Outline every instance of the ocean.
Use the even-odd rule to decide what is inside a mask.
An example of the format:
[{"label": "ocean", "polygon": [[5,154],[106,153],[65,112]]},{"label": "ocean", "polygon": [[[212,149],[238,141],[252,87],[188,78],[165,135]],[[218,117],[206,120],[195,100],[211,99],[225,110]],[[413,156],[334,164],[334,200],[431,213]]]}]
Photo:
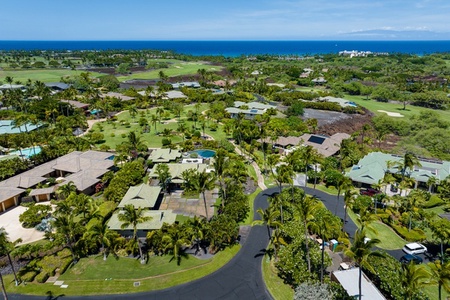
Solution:
[{"label": "ocean", "polygon": [[196,56],[209,55],[222,55],[228,57],[237,57],[243,55],[256,55],[260,54],[281,55],[307,55],[337,53],[340,51],[350,50],[396,53],[405,53],[421,55],[439,52],[450,52],[450,41],[0,41],[0,50],[114,50],[118,49],[133,50],[139,50],[148,49],[173,51],[180,54],[187,54]]}]

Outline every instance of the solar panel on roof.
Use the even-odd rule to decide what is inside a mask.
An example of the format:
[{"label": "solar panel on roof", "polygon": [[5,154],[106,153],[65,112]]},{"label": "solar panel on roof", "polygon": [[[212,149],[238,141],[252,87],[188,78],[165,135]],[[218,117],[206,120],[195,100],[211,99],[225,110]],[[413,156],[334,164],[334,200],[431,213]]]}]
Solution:
[{"label": "solar panel on roof", "polygon": [[322,144],[325,140],[325,138],[324,137],[316,136],[312,135],[308,140],[308,142],[319,144]]},{"label": "solar panel on roof", "polygon": [[259,111],[256,109],[251,109],[250,112],[255,113]]}]

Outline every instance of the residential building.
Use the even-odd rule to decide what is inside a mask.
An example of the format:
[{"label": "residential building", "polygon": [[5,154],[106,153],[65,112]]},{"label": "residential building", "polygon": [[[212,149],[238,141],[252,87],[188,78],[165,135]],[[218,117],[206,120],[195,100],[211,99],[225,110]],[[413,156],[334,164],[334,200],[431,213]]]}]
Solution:
[{"label": "residential building", "polygon": [[169,163],[174,162],[181,158],[182,154],[179,150],[167,148],[161,148],[157,149],[153,149],[148,158],[148,161],[150,161],[153,163]]},{"label": "residential building", "polygon": [[[234,107],[230,107],[225,109],[228,113],[230,113],[231,118],[237,118],[238,114],[243,114],[244,118],[249,119],[253,119],[255,116],[264,114],[267,110],[272,109],[276,109],[276,106],[273,105],[269,105],[258,102],[250,102],[248,103],[240,101],[235,101],[234,103]],[[245,107],[245,110],[244,108],[240,107]]]},{"label": "residential building", "polygon": [[[179,189],[184,182],[182,175],[183,172],[187,170],[192,169],[196,170],[200,172],[206,171],[207,172],[213,171],[209,169],[207,164],[185,163],[173,163],[171,164],[166,164],[169,168],[170,178],[171,178],[170,183],[170,189]],[[158,175],[156,171],[156,164],[149,172],[149,177],[154,179],[158,179]]]},{"label": "residential building", "polygon": [[[334,271],[331,275],[331,279],[336,282],[342,285],[342,286],[346,291],[349,296],[358,299],[359,293],[359,289],[358,285],[359,279],[359,267],[355,267],[347,270],[339,271]],[[362,271],[361,292],[361,298],[364,300],[386,300],[386,299],[366,275]]]}]

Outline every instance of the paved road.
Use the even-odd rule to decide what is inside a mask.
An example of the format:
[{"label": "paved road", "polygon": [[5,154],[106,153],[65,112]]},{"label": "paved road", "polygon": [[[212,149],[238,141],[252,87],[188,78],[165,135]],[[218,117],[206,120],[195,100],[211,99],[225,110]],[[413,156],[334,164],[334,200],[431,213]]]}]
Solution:
[{"label": "paved road", "polygon": [[[237,255],[226,265],[214,273],[195,281],[163,290],[157,291],[126,295],[88,296],[90,297],[60,297],[56,299],[92,299],[90,300],[130,299],[145,299],[172,300],[181,299],[185,300],[194,299],[245,299],[249,300],[258,299],[272,299],[265,286],[261,272],[261,263],[264,251],[268,244],[268,238],[265,226],[253,226],[249,234]],[[267,199],[270,194],[279,190],[276,188],[261,192],[255,199],[254,209],[262,208],[264,209],[268,207]],[[45,296],[10,295],[9,299],[33,300],[38,299],[55,299]],[[259,218],[259,214],[255,213],[255,218]],[[60,293],[64,293],[63,288]]]},{"label": "paved road", "polygon": [[[93,300],[120,299],[146,299],[171,300],[182,299],[186,300],[193,299],[244,299],[248,300],[252,299],[272,299],[266,288],[262,278],[261,269],[261,261],[263,257],[264,250],[267,246],[268,242],[268,238],[266,230],[264,226],[253,226],[241,249],[235,257],[227,264],[216,272],[198,280],[164,290],[127,295],[115,295],[80,297],[68,297],[52,298],[45,296],[40,296],[10,295],[9,299],[22,299],[26,300],[45,299],[49,300],[54,299],[89,299]],[[316,196],[319,200],[323,202],[328,209],[342,219],[344,218],[343,196],[341,196],[337,204],[337,196],[333,196],[311,188],[306,187],[302,187],[307,194]],[[278,193],[278,187],[265,190],[256,197],[254,206],[255,214],[255,218],[259,220],[259,214],[255,213],[258,208],[266,209],[268,205],[267,198],[274,193]],[[348,217],[344,229],[352,238],[357,228],[356,224]],[[396,250],[392,251],[386,251],[398,259],[403,255],[402,250]]]}]

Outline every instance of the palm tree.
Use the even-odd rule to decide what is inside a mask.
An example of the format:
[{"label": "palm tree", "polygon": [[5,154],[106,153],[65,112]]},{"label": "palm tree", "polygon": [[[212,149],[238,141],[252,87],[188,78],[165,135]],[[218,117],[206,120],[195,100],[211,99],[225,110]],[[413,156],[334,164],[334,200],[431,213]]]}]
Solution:
[{"label": "palm tree", "polygon": [[373,239],[367,240],[366,237],[365,229],[364,228],[356,230],[353,242],[352,244],[344,246],[345,247],[344,254],[348,257],[352,258],[357,264],[359,268],[358,291],[359,289],[359,300],[363,299],[362,298],[362,266],[374,272],[373,269],[368,262],[368,258],[371,256],[384,256],[379,252],[373,252],[372,249],[381,241],[377,239]]},{"label": "palm tree", "polygon": [[277,167],[276,170],[275,180],[277,181],[279,189],[279,193],[283,192],[282,191],[282,184],[285,183],[292,184],[293,182],[294,171],[290,165],[282,164]]},{"label": "palm tree", "polygon": [[436,177],[434,176],[430,176],[427,182],[428,190],[428,192],[431,193],[433,192],[433,188],[437,185],[439,185],[439,179]]},{"label": "palm tree", "polygon": [[340,219],[332,214],[329,210],[325,208],[321,208],[316,212],[314,222],[310,224],[310,228],[312,232],[316,233],[322,240],[321,258],[320,279],[321,283],[323,283],[324,277],[324,262],[325,242],[339,235],[340,227]]},{"label": "palm tree", "polygon": [[158,116],[159,123],[161,124],[161,122],[162,114],[164,113],[164,109],[162,107],[158,107],[156,110],[156,113]]},{"label": "palm tree", "polygon": [[72,255],[73,261],[75,264],[77,261],[77,256],[74,249],[74,245],[76,242],[76,237],[81,233],[83,229],[80,224],[74,221],[73,215],[69,214],[57,214],[59,215],[55,218],[54,225],[56,227],[57,233],[63,236],[66,242],[66,244],[69,248]]},{"label": "palm tree", "polygon": [[141,208],[135,209],[134,205],[130,204],[124,207],[123,213],[119,213],[119,219],[122,223],[121,228],[124,229],[132,225],[133,231],[133,236],[132,238],[135,242],[139,250],[141,261],[141,263],[145,262],[144,258],[137,235],[137,226],[140,224],[151,220],[152,218],[144,215],[144,211]]},{"label": "palm tree", "polygon": [[208,212],[205,192],[214,188],[216,178],[215,177],[214,173],[208,173],[204,170],[201,172],[197,172],[195,176],[194,184],[196,191],[202,194],[203,198],[206,216],[206,219],[210,219],[208,217]]},{"label": "palm tree", "polygon": [[286,246],[287,244],[288,243],[284,240],[282,232],[277,228],[273,233],[273,234],[270,241],[270,245],[273,247],[274,251],[274,255],[276,262],[277,260],[277,254],[280,247],[282,245]]},{"label": "palm tree", "polygon": [[300,218],[300,222],[303,224],[303,228],[305,237],[305,252],[307,263],[308,268],[308,272],[311,272],[311,263],[309,249],[309,241],[310,241],[308,228],[313,220],[315,214],[320,207],[320,206],[316,198],[310,196],[303,193],[301,199],[298,204],[297,207],[299,214]]},{"label": "palm tree", "polygon": [[159,182],[159,183],[162,189],[167,192],[169,191],[171,176],[168,165],[163,163],[161,164],[157,164],[155,171],[158,176]]},{"label": "palm tree", "polygon": [[348,209],[352,209],[353,204],[355,200],[355,196],[357,196],[357,192],[353,189],[349,188],[350,189],[346,189],[344,193],[344,221],[342,227],[342,232],[344,232],[344,228],[347,221],[347,215],[348,215],[347,211]]},{"label": "palm tree", "polygon": [[405,300],[413,300],[415,295],[419,289],[428,284],[430,276],[430,273],[425,269],[424,265],[417,265],[412,262],[408,264],[403,264],[400,270],[399,275],[401,282],[403,290],[403,295]]},{"label": "palm tree", "polygon": [[103,222],[98,222],[93,225],[89,230],[87,233],[91,237],[101,244],[101,248],[103,253],[103,260],[106,261],[107,257],[107,253],[114,240],[118,237],[117,233],[114,231],[110,230],[106,222],[102,221]]},{"label": "palm tree", "polygon": [[400,168],[400,169],[402,177],[402,181],[404,179],[406,175],[406,171],[409,169],[411,172],[414,168],[414,166],[416,166],[420,167],[421,165],[419,160],[415,154],[411,153],[405,153],[403,159],[395,164]]},{"label": "palm tree", "polygon": [[335,216],[337,213],[337,211],[339,203],[340,195],[343,190],[347,190],[352,188],[353,187],[351,179],[341,174],[337,179],[336,181],[337,195],[337,200],[335,210]]},{"label": "palm tree", "polygon": [[6,255],[14,275],[15,283],[16,287],[20,282],[17,276],[11,257],[10,253],[13,251],[17,244],[22,242],[22,239],[19,239],[13,242],[9,241],[8,234],[4,228],[0,228],[0,254],[2,255]]},{"label": "palm tree", "polygon": [[438,284],[438,290],[439,300],[443,299],[442,298],[441,291],[443,286],[446,292],[450,292],[450,262],[443,263],[439,260],[436,260],[436,261],[428,263],[428,267],[430,268],[430,278],[432,283]]},{"label": "palm tree", "polygon": [[190,243],[186,233],[183,227],[178,225],[179,224],[175,224],[168,228],[167,232],[163,236],[161,241],[163,246],[164,252],[173,254],[171,260],[176,259],[177,265],[180,265],[182,257],[186,257],[184,250]]},{"label": "palm tree", "polygon": [[[221,148],[216,152],[214,159],[213,167],[214,166],[215,173],[219,181],[220,189],[222,193],[225,193],[224,189],[223,176],[225,172],[227,159],[226,153],[227,154],[226,150],[225,150]],[[224,195],[222,201],[222,208],[224,208],[226,195]]]},{"label": "palm tree", "polygon": [[129,108],[129,112],[130,116],[134,119],[137,113],[138,113],[137,109],[135,105],[134,105]]},{"label": "palm tree", "polygon": [[70,194],[75,193],[77,189],[73,181],[69,181],[69,182],[63,185],[59,186],[56,192],[62,199],[66,199],[68,198]]},{"label": "palm tree", "polygon": [[269,240],[271,239],[271,228],[280,226],[282,224],[277,220],[280,215],[279,211],[275,209],[271,206],[268,206],[270,207],[264,210],[260,207],[257,211],[261,218],[260,220],[256,220],[252,222],[252,225],[261,225],[266,224]]},{"label": "palm tree", "polygon": [[151,114],[151,122],[150,120],[151,124],[155,125],[154,126],[155,134],[157,134],[156,127],[156,126],[158,122],[159,121],[158,116],[153,114],[152,116]]},{"label": "palm tree", "polygon": [[3,277],[0,272],[0,283],[4,299],[4,300],[8,300],[8,296],[5,288]]},{"label": "palm tree", "polygon": [[145,148],[146,146],[141,139],[142,138],[133,131],[130,131],[128,134],[127,138],[128,140],[128,144],[130,148],[131,151],[138,152],[140,148],[141,149]]},{"label": "palm tree", "polygon": [[196,215],[192,220],[192,218],[187,221],[188,231],[190,238],[191,242],[196,249],[196,252],[200,251],[202,246],[202,244],[205,238],[207,228],[207,223],[205,218],[200,218]]}]

